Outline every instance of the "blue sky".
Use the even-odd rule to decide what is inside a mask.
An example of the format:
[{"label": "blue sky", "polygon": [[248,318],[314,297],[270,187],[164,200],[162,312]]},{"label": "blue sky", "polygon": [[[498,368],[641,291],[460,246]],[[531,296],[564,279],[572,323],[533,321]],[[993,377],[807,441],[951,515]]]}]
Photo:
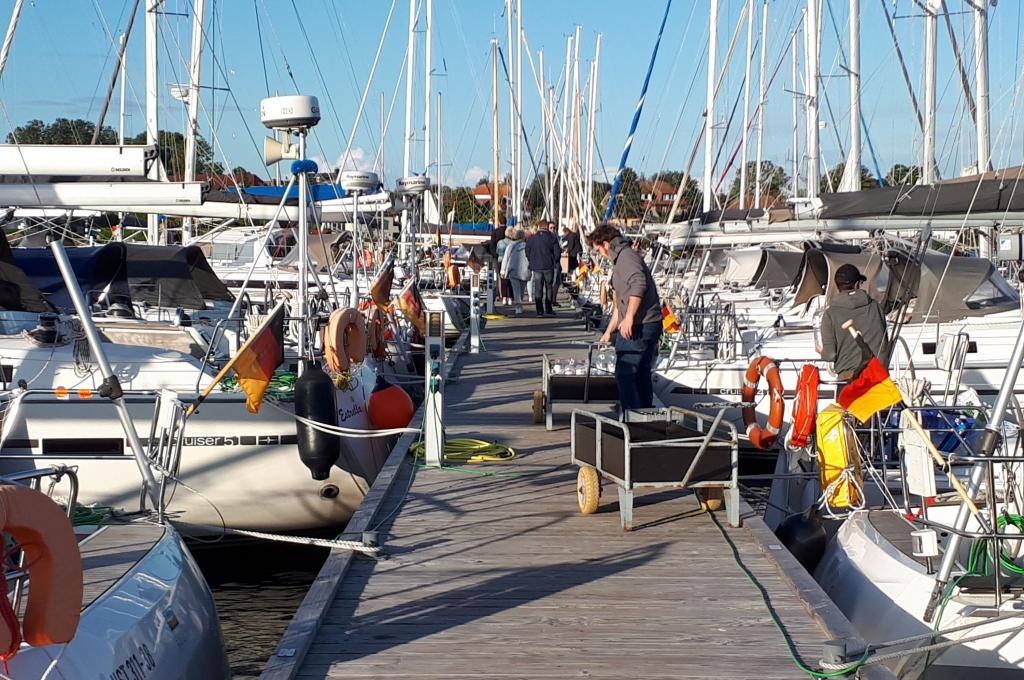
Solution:
[{"label": "blue sky", "polygon": [[[392,0],[206,0],[211,14],[204,74],[203,135],[217,141],[217,160],[266,174],[255,146],[264,135],[258,116],[258,101],[267,94],[316,94],[324,115],[310,153],[333,165],[343,153]],[[122,32],[131,0],[64,0],[26,4],[7,69],[0,84],[0,130],[5,132],[31,118],[79,117],[96,119],[115,59],[111,38]],[[545,52],[547,80],[560,80],[567,35],[582,26],[581,66],[586,74],[598,32],[603,35],[597,126],[598,146],[605,168],[617,164],[664,7],[663,0],[524,0],[524,28],[536,62],[538,49]],[[434,0],[434,90],[444,93],[445,176],[450,183],[470,183],[491,165],[490,98],[490,38],[506,36],[501,0]],[[645,173],[686,168],[704,107],[708,0],[675,0],[629,164]],[[895,162],[914,163],[922,143],[879,1],[862,0],[863,111],[883,173]],[[1020,97],[1022,2],[1003,2],[990,13],[993,161],[996,166],[1021,163]],[[353,163],[365,167],[372,163],[380,143],[380,92],[389,103],[398,94],[384,146],[385,171],[391,184],[402,164],[404,85],[398,85],[407,42],[408,0],[398,0],[363,122],[353,140]],[[769,94],[765,132],[766,157],[790,167],[791,127],[788,41],[804,0],[771,0],[768,39],[768,72],[785,59]],[[974,130],[965,108],[945,26],[940,22],[938,146],[942,171],[948,176],[974,160]],[[821,140],[825,166],[840,161],[837,134],[845,147],[848,134],[848,85],[842,69],[832,15],[845,42],[848,0],[824,0],[822,71],[833,115],[823,105]],[[185,81],[190,26],[191,0],[167,0],[161,22],[162,128],[182,130],[185,107],[167,94],[169,83]],[[923,23],[913,0],[883,0],[897,16],[896,29],[918,97],[922,99]],[[144,89],[143,22],[139,16],[129,48],[128,131],[142,130]],[[723,129],[742,86],[745,34],[742,30],[719,100],[716,120]],[[967,68],[973,74],[973,34],[965,0],[947,0]],[[536,86],[524,53],[524,119],[536,154],[540,116]],[[719,61],[723,59],[746,0],[720,0]],[[416,65],[415,122],[421,128],[423,113],[422,42]],[[716,175],[722,172],[738,141],[741,115],[731,125]],[[503,170],[508,126],[507,92],[503,89],[501,110]],[[14,0],[0,0],[0,23],[5,24]],[[414,170],[422,171],[422,144],[413,147]],[[106,122],[117,125],[116,102]],[[875,165],[865,147],[865,165]]]}]

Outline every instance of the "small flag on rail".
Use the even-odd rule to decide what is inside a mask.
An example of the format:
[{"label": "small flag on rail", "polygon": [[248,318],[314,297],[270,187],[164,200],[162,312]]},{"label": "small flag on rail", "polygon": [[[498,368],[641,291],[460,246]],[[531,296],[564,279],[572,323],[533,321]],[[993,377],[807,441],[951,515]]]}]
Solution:
[{"label": "small flag on rail", "polygon": [[426,329],[425,322],[423,318],[424,306],[422,299],[415,284],[415,279],[410,279],[397,298],[395,304],[406,318],[422,335],[426,335]]},{"label": "small flag on rail", "polygon": [[285,299],[281,299],[264,321],[250,336],[186,412],[186,417],[194,413],[202,403],[227,374],[229,370],[234,370],[240,387],[246,395],[246,408],[251,413],[258,413],[266,391],[276,369],[284,361],[284,350],[283,343],[284,335]]},{"label": "small flag on rail", "polygon": [[867,346],[859,332],[850,325],[845,325],[854,336],[860,348],[870,357],[865,366],[855,378],[843,388],[838,397],[838,403],[861,422],[865,422],[878,412],[902,402],[902,396],[885,367]]},{"label": "small flag on rail", "polygon": [[680,325],[678,319],[669,307],[668,305],[663,303],[662,308],[662,317],[663,331],[666,333],[675,333],[680,330]]},{"label": "small flag on rail", "polygon": [[388,256],[384,263],[378,272],[370,288],[370,297],[377,306],[385,309],[389,306],[392,286],[394,281],[394,268],[395,258],[393,254]]}]

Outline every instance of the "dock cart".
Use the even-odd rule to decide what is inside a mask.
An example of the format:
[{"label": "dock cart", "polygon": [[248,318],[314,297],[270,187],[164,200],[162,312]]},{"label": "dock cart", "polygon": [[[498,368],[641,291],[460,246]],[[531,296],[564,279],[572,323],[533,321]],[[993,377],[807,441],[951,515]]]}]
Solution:
[{"label": "dock cart", "polygon": [[[735,426],[723,417],[727,406],[711,416],[675,407],[640,411],[628,411],[624,422],[579,409],[573,409],[571,432],[571,461],[578,466],[577,492],[580,511],[586,515],[597,511],[600,499],[602,477],[617,484],[622,528],[627,531],[632,529],[633,490],[639,488],[693,488],[706,499],[724,494],[727,518],[731,526],[740,527],[738,479],[738,436]],[[717,503],[705,500],[714,510]]]},{"label": "dock cart", "polygon": [[587,358],[576,363],[574,359],[555,358],[545,353],[542,357],[542,387],[533,394],[533,414],[534,424],[544,422],[547,430],[553,429],[553,412],[555,403],[571,404],[618,403],[618,392],[614,372],[614,361],[595,363],[594,350],[603,343],[592,341],[581,341],[575,344],[584,344],[588,346]]}]

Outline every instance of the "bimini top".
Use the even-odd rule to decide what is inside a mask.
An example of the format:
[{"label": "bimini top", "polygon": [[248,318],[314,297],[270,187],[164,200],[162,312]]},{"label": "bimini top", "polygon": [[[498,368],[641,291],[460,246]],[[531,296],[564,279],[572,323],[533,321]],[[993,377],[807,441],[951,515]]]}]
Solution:
[{"label": "bimini top", "polygon": [[[81,289],[90,305],[95,309],[111,311],[118,309],[121,315],[131,316],[131,296],[128,283],[126,259],[127,246],[123,243],[109,243],[103,246],[66,248],[66,252]],[[74,313],[74,307],[50,248],[18,248],[12,250],[16,262],[54,307],[65,313]]]},{"label": "bimini top", "polygon": [[887,253],[887,264],[890,271],[886,295],[887,311],[904,302],[909,302],[908,310],[909,320],[935,322],[974,316],[980,316],[1017,309],[1020,305],[1019,295],[987,259],[951,255],[932,251],[925,252],[917,263],[904,251],[894,250]]},{"label": "bimini top", "polygon": [[7,311],[18,311],[38,313],[55,310],[48,303],[36,285],[26,274],[16,261],[13,254],[5,233],[0,228],[0,309]]},{"label": "bimini top", "polygon": [[133,301],[161,307],[197,310],[205,309],[208,301],[233,301],[233,297],[227,287],[214,273],[201,249],[197,246],[155,246],[136,244],[127,244],[127,265],[128,283]]},{"label": "bimini top", "polygon": [[756,247],[732,250],[726,255],[721,278],[722,283],[766,289],[771,288],[785,288],[793,285],[805,253],[800,252]]},{"label": "bimini top", "polygon": [[836,291],[834,276],[837,269],[844,264],[854,264],[866,278],[863,288],[870,296],[881,302],[884,298],[887,281],[882,258],[879,254],[855,248],[833,249],[811,248],[804,252],[794,300],[794,306],[807,303],[819,296],[825,296],[825,305],[830,302]]}]

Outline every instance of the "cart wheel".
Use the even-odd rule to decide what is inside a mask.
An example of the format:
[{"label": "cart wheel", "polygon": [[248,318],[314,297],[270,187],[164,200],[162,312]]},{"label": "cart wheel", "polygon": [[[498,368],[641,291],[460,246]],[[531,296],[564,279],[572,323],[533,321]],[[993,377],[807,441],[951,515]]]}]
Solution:
[{"label": "cart wheel", "polygon": [[706,512],[710,512],[717,511],[721,507],[723,499],[722,489],[717,487],[708,487],[706,488],[697,488],[697,494],[701,509]]},{"label": "cart wheel", "polygon": [[601,492],[600,478],[596,469],[591,467],[583,467],[579,469],[577,480],[577,498],[579,507],[582,514],[592,514],[597,511],[599,504]]},{"label": "cart wheel", "polygon": [[532,413],[533,411],[533,423],[538,424],[543,423],[545,419],[545,395],[543,390],[536,390],[533,394]]}]

